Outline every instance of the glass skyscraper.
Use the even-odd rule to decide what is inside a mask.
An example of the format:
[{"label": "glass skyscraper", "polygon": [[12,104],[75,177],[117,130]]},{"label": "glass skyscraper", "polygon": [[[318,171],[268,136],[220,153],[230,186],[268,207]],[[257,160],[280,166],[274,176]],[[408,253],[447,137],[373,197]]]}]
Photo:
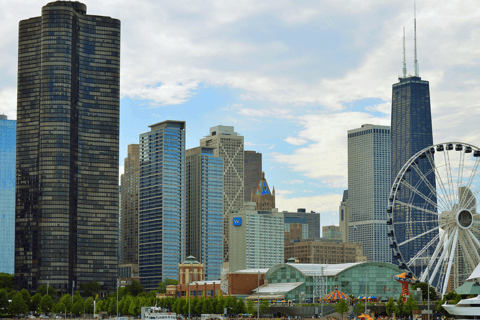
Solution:
[{"label": "glass skyscraper", "polygon": [[215,280],[220,279],[220,275],[223,267],[223,159],[218,157],[213,156],[214,149],[211,147],[197,147],[186,150],[186,255],[196,257],[200,262],[204,264],[205,280]]},{"label": "glass skyscraper", "polygon": [[4,115],[0,115],[0,245],[0,273],[5,273],[14,274],[14,252],[15,230],[15,199],[16,145],[16,120],[10,120]]},{"label": "glass skyscraper", "polygon": [[158,288],[159,283],[166,279],[178,279],[178,264],[185,261],[185,121],[165,121],[149,126],[152,131],[140,134],[140,171],[139,194],[139,266],[140,280],[145,290],[154,290]]},{"label": "glass skyscraper", "polygon": [[40,285],[48,283],[56,289],[70,292],[80,284],[95,281],[101,285],[103,290],[114,290],[116,286],[118,255],[118,193],[120,40],[120,21],[106,16],[86,15],[87,6],[79,2],[57,1],[49,3],[43,7],[41,16],[20,21],[19,32],[17,119],[17,153],[15,247],[15,285],[17,289],[36,290]]},{"label": "glass skyscraper", "polygon": [[[399,78],[399,82],[393,85],[391,123],[391,180],[393,185],[400,170],[411,157],[419,151],[433,144],[429,86],[429,82],[424,80],[417,76]],[[436,186],[435,176],[430,170],[429,158],[418,159],[419,172],[427,173],[426,178],[431,186],[424,183],[416,170],[411,169],[405,176],[405,181],[397,193],[395,200],[432,211],[436,211],[436,206],[426,203],[424,199],[418,196],[412,198],[412,192],[405,184],[416,187],[420,194],[427,195],[433,203],[436,203],[436,194],[432,193],[431,189],[435,190]],[[401,224],[405,221],[429,221],[434,219],[423,211],[411,208],[407,210],[405,206],[394,208],[395,215],[394,220],[395,224],[396,237],[402,239],[412,238],[436,227],[436,222],[430,222],[415,224]],[[436,232],[431,232],[419,238],[423,241],[413,241],[401,246],[401,254],[407,262],[436,236]]]},{"label": "glass skyscraper", "polygon": [[387,218],[387,204],[391,185],[390,180],[390,146],[390,127],[366,124],[358,128],[348,131],[348,228],[347,232],[349,243],[359,242],[363,243],[363,252],[369,262],[392,262],[392,257],[387,235],[388,228],[385,222]]}]

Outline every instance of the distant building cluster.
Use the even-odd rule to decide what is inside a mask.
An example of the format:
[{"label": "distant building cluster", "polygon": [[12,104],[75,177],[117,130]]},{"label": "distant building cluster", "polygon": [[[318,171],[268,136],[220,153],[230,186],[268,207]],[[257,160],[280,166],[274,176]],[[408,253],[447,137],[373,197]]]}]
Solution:
[{"label": "distant building cluster", "polygon": [[[220,125],[210,128],[208,134],[194,148],[186,149],[187,123],[180,120],[168,120],[149,125],[138,137],[138,143],[129,145],[119,188],[120,36],[120,21],[113,18],[87,14],[87,6],[79,2],[55,1],[43,6],[41,16],[20,21],[19,38],[17,121],[0,114],[0,254],[0,272],[15,273],[15,288],[33,290],[47,283],[58,291],[70,292],[78,288],[80,284],[97,281],[105,292],[115,290],[119,277],[123,286],[138,279],[147,290],[154,290],[166,279],[179,279],[179,287],[167,289],[167,294],[184,297],[188,283],[214,296],[219,292],[250,295],[257,286],[258,277],[268,280],[268,290],[274,291],[273,284],[284,283],[289,276],[303,279],[304,285],[289,285],[282,298],[298,298],[327,264],[343,264],[330,275],[347,292],[354,292],[359,284],[358,269],[374,271],[394,261],[387,236],[386,211],[391,183],[406,160],[420,149],[432,144],[432,133],[428,82],[416,76],[402,78],[393,87],[391,126],[366,124],[348,131],[348,184],[339,207],[339,226],[321,226],[319,213],[300,208],[295,212],[280,211],[276,208],[274,187],[270,188],[262,167],[262,153],[244,149],[244,137],[231,126]],[[403,257],[412,257],[420,248],[404,246]],[[398,270],[389,264],[382,274],[385,278]],[[401,190],[398,199],[409,199],[409,190]],[[411,175],[412,186],[420,177]],[[291,258],[299,264],[286,264]],[[419,213],[414,208],[409,215]]]}]

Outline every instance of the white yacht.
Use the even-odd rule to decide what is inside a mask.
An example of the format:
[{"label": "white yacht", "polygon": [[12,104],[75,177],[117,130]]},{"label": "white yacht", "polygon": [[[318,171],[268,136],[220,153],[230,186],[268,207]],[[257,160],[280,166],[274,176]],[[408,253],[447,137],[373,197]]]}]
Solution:
[{"label": "white yacht", "polygon": [[145,319],[148,320],[175,320],[178,318],[177,317],[176,313],[171,313],[163,311],[161,307],[155,307],[157,306],[153,307],[152,307],[145,312]]},{"label": "white yacht", "polygon": [[455,305],[451,304],[450,305],[446,304],[442,305],[442,306],[450,315],[456,319],[480,319],[480,296],[476,297],[462,300]]},{"label": "white yacht", "polygon": [[[480,294],[479,296],[472,298],[462,300],[455,305],[451,304],[452,305],[445,304],[441,306],[452,316],[456,319],[480,319]],[[480,265],[478,265],[470,276],[467,280],[476,279],[480,279]]]}]

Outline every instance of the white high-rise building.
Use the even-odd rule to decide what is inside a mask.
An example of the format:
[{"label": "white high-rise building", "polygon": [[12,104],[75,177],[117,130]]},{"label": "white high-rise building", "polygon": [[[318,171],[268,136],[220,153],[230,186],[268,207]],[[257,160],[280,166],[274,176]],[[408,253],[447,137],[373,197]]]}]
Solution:
[{"label": "white high-rise building", "polygon": [[228,255],[229,228],[228,221],[228,213],[234,210],[238,210],[243,207],[244,193],[244,137],[235,132],[233,126],[222,126],[221,125],[210,128],[210,134],[200,141],[201,147],[214,147],[214,156],[223,159],[223,177],[224,181],[223,196],[223,218],[224,224],[223,235],[223,257],[225,262],[229,262]]},{"label": "white high-rise building", "polygon": [[386,223],[387,215],[386,211],[391,184],[390,147],[390,127],[368,124],[364,124],[359,128],[348,131],[348,242],[363,242],[363,249],[368,261],[383,262],[392,262],[392,256],[387,235],[387,227]]}]

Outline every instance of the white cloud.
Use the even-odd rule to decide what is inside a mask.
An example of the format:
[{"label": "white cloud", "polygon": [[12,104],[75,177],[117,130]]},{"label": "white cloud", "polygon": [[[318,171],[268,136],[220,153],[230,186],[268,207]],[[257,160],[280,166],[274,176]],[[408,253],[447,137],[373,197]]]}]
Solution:
[{"label": "white cloud", "polygon": [[16,109],[17,109],[16,101],[17,99],[17,92],[16,88],[10,87],[5,87],[2,89],[0,89],[0,113],[3,114],[7,115],[9,120],[15,120],[17,115]]},{"label": "white cloud", "polygon": [[298,145],[303,145],[307,143],[308,141],[308,140],[300,138],[290,137],[288,137],[283,140],[290,144],[300,146]]}]

